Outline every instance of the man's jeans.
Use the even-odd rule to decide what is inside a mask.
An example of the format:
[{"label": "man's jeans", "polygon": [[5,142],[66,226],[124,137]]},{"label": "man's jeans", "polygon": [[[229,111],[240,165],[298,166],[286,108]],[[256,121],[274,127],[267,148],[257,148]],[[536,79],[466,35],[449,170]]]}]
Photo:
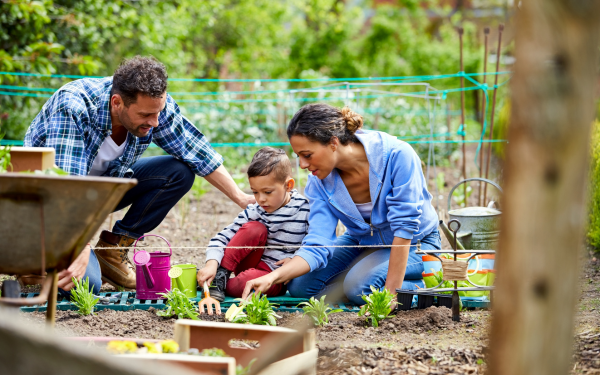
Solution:
[{"label": "man's jeans", "polygon": [[[164,219],[173,206],[191,189],[195,178],[194,174],[186,164],[170,156],[156,156],[139,159],[132,167],[134,174],[133,178],[137,179],[138,184],[126,193],[114,211],[117,211],[131,205],[122,220],[118,220],[112,228],[112,233],[137,238],[155,229]],[[102,284],[99,264],[92,249],[89,263],[83,278],[89,277],[90,284],[93,288],[94,293],[98,293]],[[70,294],[60,290],[65,295]]]},{"label": "man's jeans", "polygon": [[[385,286],[388,270],[391,248],[369,251],[368,248],[345,247],[335,247],[331,258],[325,268],[312,272],[291,280],[287,287],[292,297],[308,298],[314,296],[320,297],[329,291],[342,286],[345,294],[349,301],[356,305],[365,304],[360,295],[371,293],[370,287],[371,285],[380,290]],[[420,255],[415,254],[416,244],[410,247],[408,260],[402,289],[412,290],[425,285],[422,280],[423,264]],[[334,246],[354,246],[362,242],[363,246],[370,242],[374,245],[382,244],[378,236],[358,238],[345,234],[336,239]],[[426,250],[441,250],[441,239],[438,231],[435,229],[421,240],[421,249]]]}]

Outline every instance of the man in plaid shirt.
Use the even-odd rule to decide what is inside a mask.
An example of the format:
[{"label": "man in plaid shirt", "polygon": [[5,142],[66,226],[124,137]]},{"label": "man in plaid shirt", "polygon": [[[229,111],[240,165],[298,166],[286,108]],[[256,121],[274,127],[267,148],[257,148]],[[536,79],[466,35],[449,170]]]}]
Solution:
[{"label": "man in plaid shirt", "polygon": [[[76,80],[62,87],[51,97],[30,125],[25,138],[25,147],[53,147],[56,151],[56,164],[71,175],[137,178],[138,184],[123,197],[116,210],[131,206],[122,220],[117,221],[111,231],[103,231],[96,247],[110,248],[91,250],[89,244],[69,268],[59,274],[59,288],[68,292],[73,286],[71,277],[82,278],[89,277],[95,293],[99,292],[102,280],[116,286],[135,289],[135,272],[128,258],[128,250],[117,247],[130,247],[135,239],[156,228],[175,204],[190,190],[196,175],[202,176],[242,208],[256,200],[240,190],[222,164],[223,157],[215,152],[203,134],[181,114],[178,105],[167,93],[167,73],[164,65],[153,58],[137,56],[122,63],[112,77],[97,79],[93,78]],[[170,155],[139,158],[152,141]]]}]

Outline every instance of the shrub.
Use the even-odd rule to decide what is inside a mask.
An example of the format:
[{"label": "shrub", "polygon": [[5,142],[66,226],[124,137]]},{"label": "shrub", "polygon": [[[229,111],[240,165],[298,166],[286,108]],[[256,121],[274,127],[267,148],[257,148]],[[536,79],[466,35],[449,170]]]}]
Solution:
[{"label": "shrub", "polygon": [[588,243],[597,249],[600,249],[600,123],[597,119],[592,127],[591,142],[590,180],[589,203],[589,218],[587,234]]},{"label": "shrub", "polygon": [[80,281],[73,277],[72,280],[75,286],[71,291],[71,300],[72,304],[78,308],[77,313],[81,315],[94,315],[94,306],[98,303],[99,299],[95,297],[90,289],[89,282],[89,277],[86,277],[85,281],[82,280]]}]

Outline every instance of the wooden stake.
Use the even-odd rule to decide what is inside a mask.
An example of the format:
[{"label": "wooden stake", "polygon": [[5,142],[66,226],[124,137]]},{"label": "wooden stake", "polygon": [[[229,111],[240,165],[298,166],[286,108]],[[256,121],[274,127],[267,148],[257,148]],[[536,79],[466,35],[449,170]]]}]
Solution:
[{"label": "wooden stake", "polygon": [[497,263],[498,273],[494,302],[490,347],[490,375],[541,375],[568,374],[572,356],[573,320],[578,299],[579,259],[584,233],[590,127],[594,116],[595,89],[597,84],[598,48],[600,41],[600,1],[589,1],[530,0],[522,2],[517,13],[515,71],[511,81],[511,119],[505,164],[504,207]]},{"label": "wooden stake", "polygon": [[[462,75],[460,79],[461,97],[461,113],[462,139],[462,170],[463,178],[467,180],[466,167],[465,136],[466,129],[465,122],[465,97],[463,89],[464,87],[464,78]],[[463,54],[463,37],[464,29],[461,27],[458,28],[460,51],[460,71],[464,73]],[[468,185],[464,184],[464,199],[465,207],[467,204],[467,186]]]},{"label": "wooden stake", "polygon": [[[498,42],[496,58],[496,67],[495,84],[494,88],[490,121],[490,131],[488,139],[491,141],[493,137],[493,130],[495,114],[495,110],[497,89],[499,73],[499,69],[501,53],[502,33],[503,33],[504,25],[500,23],[498,31]],[[489,180],[489,172],[491,156],[492,143],[488,142],[488,147],[485,178]],[[487,199],[487,183],[484,185],[483,204],[484,206]]]},{"label": "wooden stake", "polygon": [[[488,43],[490,28],[485,26],[484,31],[484,47],[483,80],[482,84],[486,84],[487,80],[487,75],[486,77],[487,69]],[[482,130],[482,139],[486,138],[484,133],[483,135],[485,121],[486,117],[486,100],[487,92],[484,92],[482,96],[481,122]],[[479,152],[480,159],[479,164],[479,177],[482,178],[484,169],[483,162],[484,145],[482,142]],[[485,206],[485,202],[483,198],[483,190],[484,182],[480,182],[479,187],[479,201],[480,206]]]}]

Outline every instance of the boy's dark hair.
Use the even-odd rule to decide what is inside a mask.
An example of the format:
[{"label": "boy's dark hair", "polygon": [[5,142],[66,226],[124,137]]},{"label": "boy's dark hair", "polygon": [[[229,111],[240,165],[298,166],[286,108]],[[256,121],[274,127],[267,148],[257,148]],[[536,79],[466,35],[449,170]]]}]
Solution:
[{"label": "boy's dark hair", "polygon": [[292,172],[290,160],[284,150],[270,147],[265,147],[261,149],[254,155],[247,172],[249,178],[261,176],[266,176],[272,173],[275,173],[275,177],[278,181],[285,182],[286,179],[291,176]]},{"label": "boy's dark hair", "polygon": [[158,98],[166,92],[168,75],[165,66],[152,56],[144,57],[138,55],[132,58],[123,61],[114,73],[113,78],[113,84],[111,92],[111,96],[119,93],[126,107],[136,102],[139,93],[149,96],[153,98]]}]

